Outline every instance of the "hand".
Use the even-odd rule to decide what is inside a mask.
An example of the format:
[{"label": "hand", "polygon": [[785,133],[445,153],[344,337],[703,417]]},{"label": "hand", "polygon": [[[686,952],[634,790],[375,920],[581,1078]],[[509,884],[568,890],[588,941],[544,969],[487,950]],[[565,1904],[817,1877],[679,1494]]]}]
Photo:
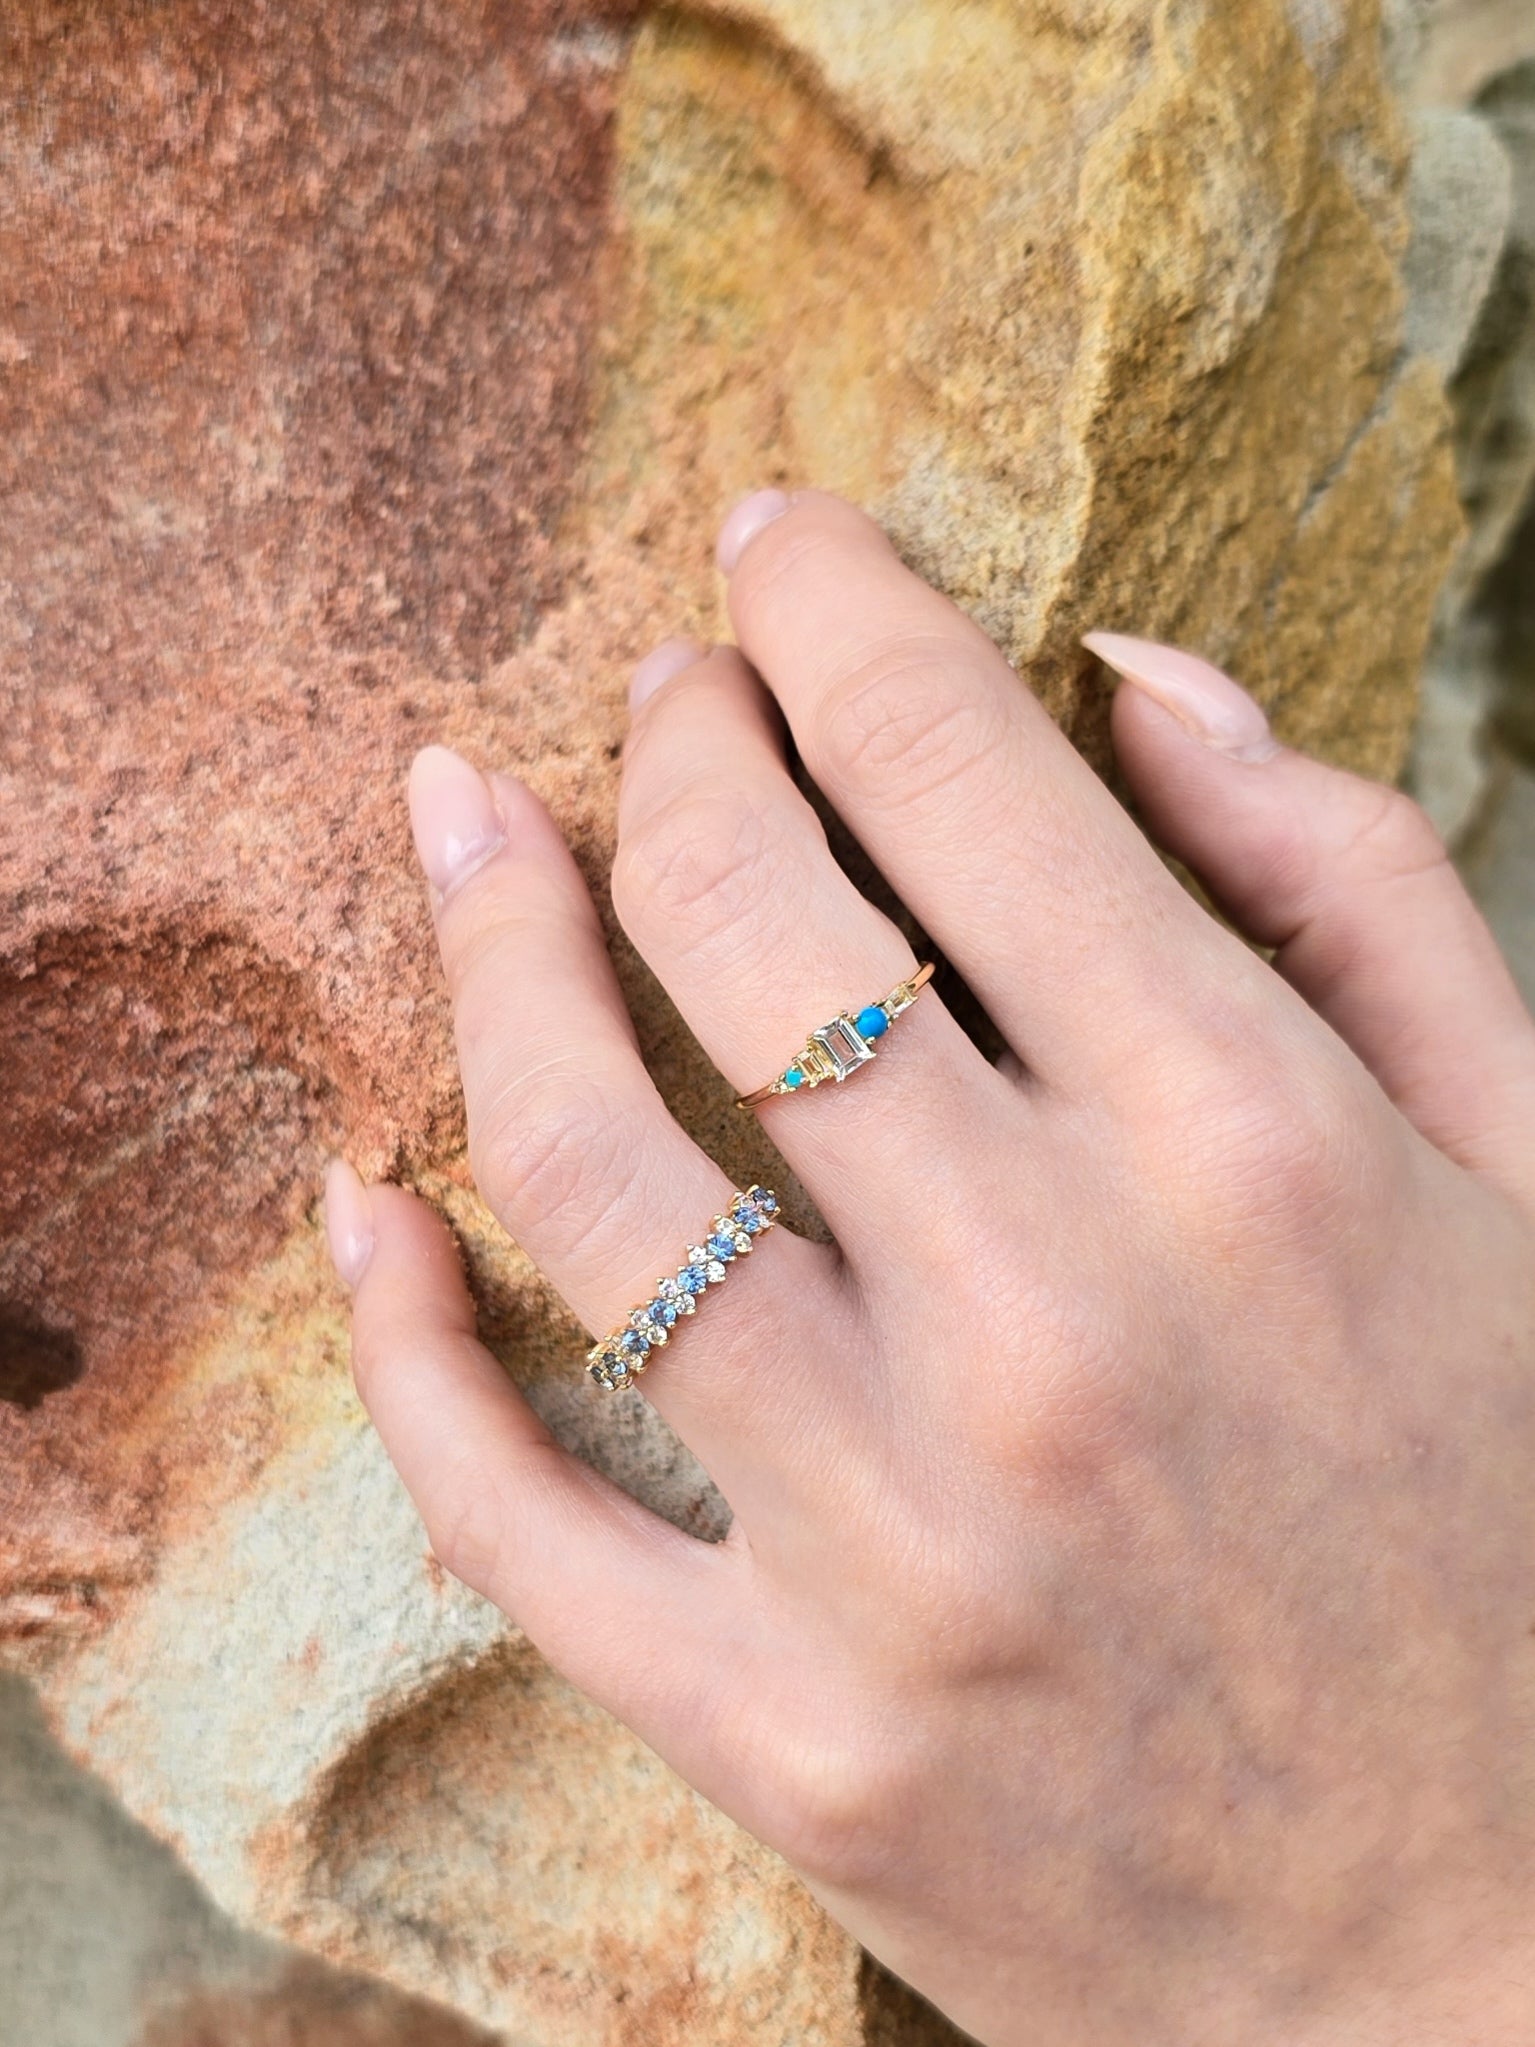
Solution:
[{"label": "hand", "polygon": [[[1037,2047],[1528,2041],[1535,2027],[1535,1030],[1424,818],[1403,798],[1275,746],[1254,702],[1203,663],[1134,641],[1097,643],[1130,679],[1114,700],[1114,745],[1144,820],[1273,964],[1198,907],[978,628],[906,570],[867,517],[808,492],[738,507],[720,540],[739,651],[672,644],[642,668],[624,766],[613,896],[624,926],[734,1089],[753,1088],[849,998],[874,1001],[912,970],[907,941],[847,880],[784,765],[784,720],[815,780],[993,1017],[1013,1055],[990,1065],[929,988],[850,1083],[770,1100],[758,1113],[834,1233],[831,1246],[776,1229],[648,1368],[641,1389],[703,1461],[736,1514],[726,1541],[706,1545],[660,1521],[556,1444],[479,1343],[452,1240],[423,1203],[332,1168],[329,1220],[339,1266],[353,1282],[357,1382],[447,1567],[507,1610],[555,1665],[796,1868],[853,1935],[981,2041]],[[547,813],[526,787],[431,748],[412,771],[412,814],[453,996],[475,1175],[487,1203],[596,1335],[621,1322],[726,1200],[730,1184],[674,1123],[643,1068],[586,890]]]}]

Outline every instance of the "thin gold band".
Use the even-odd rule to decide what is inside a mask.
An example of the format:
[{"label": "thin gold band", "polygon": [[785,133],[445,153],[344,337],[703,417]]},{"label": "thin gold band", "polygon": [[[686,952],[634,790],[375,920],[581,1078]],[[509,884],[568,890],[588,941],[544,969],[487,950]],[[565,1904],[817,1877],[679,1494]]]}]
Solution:
[{"label": "thin gold band", "polygon": [[921,963],[910,978],[899,984],[885,998],[858,1011],[842,1013],[812,1033],[794,1059],[770,1082],[737,1100],[737,1108],[749,1109],[775,1096],[813,1089],[826,1080],[841,1081],[875,1057],[875,1040],[884,1036],[891,1023],[910,1006],[934,975],[935,967],[931,961]]}]

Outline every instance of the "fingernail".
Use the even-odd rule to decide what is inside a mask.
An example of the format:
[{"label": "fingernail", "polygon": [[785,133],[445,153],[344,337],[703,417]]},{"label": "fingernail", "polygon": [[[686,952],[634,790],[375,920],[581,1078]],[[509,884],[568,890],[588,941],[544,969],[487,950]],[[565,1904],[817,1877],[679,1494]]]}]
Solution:
[{"label": "fingernail", "polygon": [[666,682],[705,657],[707,650],[698,641],[685,637],[674,637],[663,642],[636,665],[630,685],[629,702],[631,711],[636,710]]},{"label": "fingernail", "polygon": [[728,577],[734,572],[746,547],[763,529],[790,509],[791,499],[782,490],[770,489],[749,496],[735,505],[722,524],[716,544],[716,561],[721,572]]},{"label": "fingernail", "polygon": [[371,1205],[365,1184],[347,1160],[336,1156],[327,1164],[324,1187],[325,1225],[330,1254],[337,1273],[349,1289],[355,1289],[366,1268],[374,1246]]},{"label": "fingernail", "polygon": [[417,855],[430,882],[444,897],[505,841],[505,826],[486,781],[466,760],[446,747],[435,745],[423,749],[412,763],[409,781],[409,807]]},{"label": "fingernail", "polygon": [[1204,744],[1231,757],[1254,762],[1269,759],[1280,751],[1263,710],[1245,690],[1208,662],[1188,652],[1154,642],[1110,633],[1092,632],[1081,643],[1128,682],[1147,693]]}]

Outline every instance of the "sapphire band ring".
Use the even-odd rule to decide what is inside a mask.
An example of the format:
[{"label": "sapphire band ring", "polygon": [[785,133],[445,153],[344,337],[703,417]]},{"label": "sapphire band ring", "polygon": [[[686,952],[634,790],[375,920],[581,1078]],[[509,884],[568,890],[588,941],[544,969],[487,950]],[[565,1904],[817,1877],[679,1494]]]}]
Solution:
[{"label": "sapphire band ring", "polygon": [[773,1191],[756,1184],[747,1190],[734,1192],[725,1212],[715,1217],[702,1243],[688,1247],[686,1258],[674,1273],[658,1281],[653,1297],[633,1309],[626,1324],[600,1340],[587,1354],[587,1371],[608,1392],[627,1387],[647,1368],[652,1352],[664,1346],[681,1318],[692,1315],[708,1289],[726,1280],[731,1263],[751,1253],[755,1238],[773,1226],[779,1207]]},{"label": "sapphire band ring", "polygon": [[923,962],[909,979],[901,983],[885,998],[858,1011],[842,1013],[813,1031],[793,1061],[770,1082],[737,1100],[737,1108],[749,1109],[774,1096],[812,1089],[828,1079],[839,1083],[875,1057],[876,1041],[883,1037],[896,1017],[911,1006],[936,971],[932,962]]}]

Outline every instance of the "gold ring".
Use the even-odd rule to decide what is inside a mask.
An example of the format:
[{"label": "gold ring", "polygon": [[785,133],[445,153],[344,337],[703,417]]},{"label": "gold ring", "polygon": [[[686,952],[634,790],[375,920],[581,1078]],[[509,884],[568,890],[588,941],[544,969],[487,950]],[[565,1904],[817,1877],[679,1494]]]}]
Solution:
[{"label": "gold ring", "polygon": [[934,963],[926,962],[881,1001],[855,1012],[844,1012],[813,1031],[791,1063],[772,1081],[737,1100],[737,1108],[749,1109],[773,1096],[794,1093],[832,1079],[839,1083],[875,1057],[876,1041],[883,1037],[896,1017],[909,1008],[934,974]]},{"label": "gold ring", "polygon": [[587,1353],[587,1371],[607,1392],[627,1387],[646,1369],[652,1352],[664,1346],[680,1318],[693,1314],[707,1289],[724,1281],[732,1262],[751,1253],[755,1238],[774,1226],[779,1206],[772,1190],[756,1184],[744,1192],[734,1191],[725,1213],[715,1216],[703,1243],[688,1247],[686,1258],[674,1273],[659,1280],[653,1297],[632,1309],[627,1322],[594,1345]]}]

